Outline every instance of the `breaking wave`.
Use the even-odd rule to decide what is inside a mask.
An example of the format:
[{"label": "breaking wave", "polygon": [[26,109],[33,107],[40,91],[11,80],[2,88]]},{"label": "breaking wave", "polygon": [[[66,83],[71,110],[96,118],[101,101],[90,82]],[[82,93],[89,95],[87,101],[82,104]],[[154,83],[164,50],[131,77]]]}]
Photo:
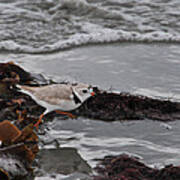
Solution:
[{"label": "breaking wave", "polygon": [[0,51],[10,51],[26,53],[48,53],[84,45],[101,43],[126,42],[134,42],[149,43],[153,42],[174,43],[180,43],[180,36],[179,32],[180,26],[179,19],[180,15],[179,11],[180,3],[176,0],[168,1],[160,0],[156,2],[152,2],[148,0],[139,1],[137,0],[130,0],[126,1],[122,0],[88,0],[48,0],[44,1],[40,0],[33,0],[30,2],[27,0],[17,1],[19,0],[10,0],[3,3],[3,1],[0,2],[0,25]]}]

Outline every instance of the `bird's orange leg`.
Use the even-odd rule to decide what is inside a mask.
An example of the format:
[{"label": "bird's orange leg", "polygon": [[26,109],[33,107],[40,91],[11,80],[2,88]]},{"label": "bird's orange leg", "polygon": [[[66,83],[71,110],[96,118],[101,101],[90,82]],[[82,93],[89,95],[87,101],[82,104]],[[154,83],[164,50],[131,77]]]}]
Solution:
[{"label": "bird's orange leg", "polygon": [[58,114],[68,115],[67,116],[73,119],[74,118],[76,118],[76,116],[71,113],[58,110],[56,110],[54,111]]},{"label": "bird's orange leg", "polygon": [[40,122],[41,124],[42,122],[42,118],[43,118],[45,114],[41,114],[37,122],[36,123],[35,125],[34,123],[34,127],[38,130]]}]

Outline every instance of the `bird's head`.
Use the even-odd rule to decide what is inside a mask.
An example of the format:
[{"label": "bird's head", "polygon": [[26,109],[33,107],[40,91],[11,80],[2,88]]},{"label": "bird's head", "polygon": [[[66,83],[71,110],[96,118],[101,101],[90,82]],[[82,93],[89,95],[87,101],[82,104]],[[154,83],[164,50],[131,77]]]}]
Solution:
[{"label": "bird's head", "polygon": [[92,96],[96,95],[95,94],[92,87],[86,84],[83,84],[82,83],[72,86],[73,93],[78,97],[82,104],[85,100],[86,100]]}]

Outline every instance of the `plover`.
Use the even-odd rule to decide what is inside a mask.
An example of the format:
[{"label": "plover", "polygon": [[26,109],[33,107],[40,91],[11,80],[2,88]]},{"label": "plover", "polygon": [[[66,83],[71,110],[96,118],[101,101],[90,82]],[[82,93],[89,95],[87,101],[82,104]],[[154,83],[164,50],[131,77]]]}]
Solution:
[{"label": "plover", "polygon": [[55,111],[56,113],[63,114],[67,115],[72,118],[75,117],[70,113],[66,111],[71,111],[77,108],[86,100],[92,96],[96,95],[93,91],[93,88],[86,84],[80,83],[75,85],[67,84],[57,84],[49,85],[38,87],[33,87],[22,85],[17,85],[17,87],[21,89],[19,91],[28,95],[40,105],[46,108],[45,113],[41,114],[39,119],[35,125],[34,125],[37,129],[43,118],[48,112]]}]

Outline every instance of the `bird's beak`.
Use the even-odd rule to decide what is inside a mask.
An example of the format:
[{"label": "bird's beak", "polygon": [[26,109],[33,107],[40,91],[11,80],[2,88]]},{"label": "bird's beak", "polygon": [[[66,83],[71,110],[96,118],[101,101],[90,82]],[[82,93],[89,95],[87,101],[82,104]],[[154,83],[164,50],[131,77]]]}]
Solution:
[{"label": "bird's beak", "polygon": [[91,92],[91,96],[94,96],[95,94],[95,92]]},{"label": "bird's beak", "polygon": [[95,93],[92,88],[90,90],[91,96],[94,96],[95,94]]}]

